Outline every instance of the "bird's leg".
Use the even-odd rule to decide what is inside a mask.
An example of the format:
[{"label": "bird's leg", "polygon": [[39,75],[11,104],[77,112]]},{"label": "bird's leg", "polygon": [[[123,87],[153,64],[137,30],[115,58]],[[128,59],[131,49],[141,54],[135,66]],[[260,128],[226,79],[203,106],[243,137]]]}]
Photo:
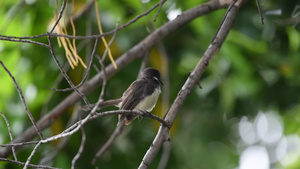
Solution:
[{"label": "bird's leg", "polygon": [[143,122],[141,121],[144,120],[145,117],[152,117],[152,114],[150,112],[143,110],[138,110],[143,113],[143,115],[139,121],[139,123]]}]

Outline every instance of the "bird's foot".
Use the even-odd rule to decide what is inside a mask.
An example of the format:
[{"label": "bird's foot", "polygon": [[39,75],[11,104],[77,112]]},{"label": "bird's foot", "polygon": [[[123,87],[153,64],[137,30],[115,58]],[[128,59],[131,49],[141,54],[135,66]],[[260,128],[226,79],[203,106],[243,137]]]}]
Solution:
[{"label": "bird's foot", "polygon": [[149,112],[144,110],[138,110],[143,113],[143,116],[141,116],[141,120],[140,118],[139,123],[141,123],[144,119],[146,117],[150,117],[153,115]]}]

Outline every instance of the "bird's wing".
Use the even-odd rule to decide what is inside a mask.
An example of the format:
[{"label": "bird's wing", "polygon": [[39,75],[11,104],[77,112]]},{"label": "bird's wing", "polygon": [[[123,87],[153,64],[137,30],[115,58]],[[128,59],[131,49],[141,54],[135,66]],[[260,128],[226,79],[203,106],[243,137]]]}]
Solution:
[{"label": "bird's wing", "polygon": [[[135,80],[130,86],[124,93],[122,97],[122,103],[120,107],[120,110],[132,110],[136,107],[138,103],[145,98],[145,92],[147,85],[145,81],[141,80]],[[141,86],[135,90],[131,90],[135,88],[135,86]]]}]

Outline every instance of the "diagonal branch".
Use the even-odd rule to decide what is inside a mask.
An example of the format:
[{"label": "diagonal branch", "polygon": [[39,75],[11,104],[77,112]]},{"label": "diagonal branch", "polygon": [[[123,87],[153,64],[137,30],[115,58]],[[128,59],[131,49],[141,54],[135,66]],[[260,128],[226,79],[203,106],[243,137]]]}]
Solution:
[{"label": "diagonal branch", "polygon": [[[197,84],[200,80],[203,73],[209,64],[210,61],[216,53],[221,47],[230,30],[237,15],[238,11],[242,4],[243,3],[236,3],[229,12],[213,42],[209,46],[205,52],[195,68],[190,74],[184,85],[183,85],[176,98],[172,105],[168,111],[164,119],[167,122],[171,125],[173,124],[181,107],[182,107],[185,101],[193,89]],[[157,134],[148,150],[142,160],[140,164],[139,169],[147,169],[150,165],[156,156],[161,147],[164,142],[169,140],[169,128],[165,126],[161,125]],[[246,2],[246,0],[242,2]]]},{"label": "diagonal branch", "polygon": [[[12,144],[14,144],[13,139],[13,138],[9,122],[3,112],[0,110],[0,113],[4,119],[6,123],[8,130],[9,134]],[[13,146],[12,145],[12,150],[15,161],[18,161],[17,156],[15,151],[15,147]]]},{"label": "diagonal branch", "polygon": [[39,45],[45,47],[49,49],[49,45],[46,44],[41,42],[35,41],[24,39],[16,38],[12,38],[9,36],[0,35],[0,40],[2,40],[14,42],[29,43]]},{"label": "diagonal branch", "polygon": [[[151,12],[156,8],[164,3],[164,0],[161,1],[151,7],[150,9],[143,13],[137,16],[126,23],[120,26],[119,26],[113,30],[106,32],[102,34],[93,35],[85,36],[76,36],[63,34],[53,33],[53,31],[57,25],[59,21],[65,5],[63,3],[61,10],[57,19],[53,27],[49,33],[44,33],[39,35],[27,36],[21,36],[23,37],[15,36],[10,36],[0,35],[0,39],[3,40],[19,42],[24,42],[31,43],[36,41],[20,41],[23,39],[33,39],[37,38],[48,37],[50,32],[50,35],[53,37],[63,37],[73,39],[97,39],[105,36],[110,35],[118,31],[127,27],[135,22],[141,18],[147,15]],[[49,46],[45,44],[38,44],[49,48]],[[93,2],[94,2],[94,0],[90,0]]]},{"label": "diagonal branch", "polygon": [[36,132],[37,132],[41,139],[43,139],[43,136],[36,124],[36,123],[31,113],[28,108],[28,107],[24,98],[24,96],[21,89],[16,81],[14,77],[11,73],[6,67],[2,61],[0,59],[0,63],[1,65],[4,69],[9,75],[13,81],[13,82],[15,86],[18,91],[19,94],[24,107],[26,112],[30,119],[33,125]]},{"label": "diagonal branch", "polygon": [[[90,61],[86,72],[83,78],[79,84],[74,87],[77,88],[78,88],[83,85],[89,76],[92,65],[93,60],[95,56],[96,51],[98,44],[98,39],[96,39],[95,42],[94,47],[92,52]],[[75,90],[73,88],[59,89],[50,88],[46,86],[46,88],[47,88],[54,91],[63,91],[63,92]]]},{"label": "diagonal branch", "polygon": [[[62,6],[58,16],[54,24],[49,32],[52,33],[55,29],[59,22],[62,17],[64,11],[66,6],[67,0],[64,0],[62,4]],[[57,4],[57,1],[56,2]]]},{"label": "diagonal branch", "polygon": [[[79,121],[78,121],[71,126],[69,127],[59,134],[52,136],[43,140],[37,141],[26,142],[9,144],[0,144],[1,147],[9,147],[16,146],[14,147],[26,145],[38,144],[40,141],[42,144],[46,143],[62,138],[69,136],[76,132],[80,129],[81,125],[83,125],[88,122],[95,119],[106,116],[122,114],[131,114],[144,117],[144,118],[148,118],[153,119],[159,122],[165,126],[170,127],[168,123],[163,119],[158,116],[155,115],[147,112],[143,112],[134,110],[116,110],[101,112],[97,113],[96,111],[96,107],[94,107],[90,114],[83,119]],[[101,103],[98,100],[97,104]]]},{"label": "diagonal branch", "polygon": [[[81,126],[81,135],[82,133],[81,143],[79,149],[77,153],[73,158],[71,164],[71,169],[75,169],[75,164],[76,162],[80,157],[84,149],[84,147],[86,140],[86,135],[85,130],[83,126]],[[78,106],[77,110],[79,113],[80,109],[80,106]],[[81,115],[82,114],[78,113],[79,114],[79,118],[81,119]]]},{"label": "diagonal branch", "polygon": [[81,98],[82,98],[85,103],[85,104],[89,106],[90,104],[88,100],[84,94],[80,91],[78,90],[69,77],[62,67],[57,58],[55,52],[53,48],[51,37],[49,34],[48,39],[49,44],[50,48],[50,51],[53,58],[59,69],[69,84]]},{"label": "diagonal branch", "polygon": [[[29,167],[36,168],[51,169],[59,169],[59,168],[47,166],[41,165],[28,164]],[[17,161],[11,160],[12,159],[2,158],[0,156],[0,161],[4,161],[8,162],[13,163],[24,166],[25,164],[25,163]]]}]

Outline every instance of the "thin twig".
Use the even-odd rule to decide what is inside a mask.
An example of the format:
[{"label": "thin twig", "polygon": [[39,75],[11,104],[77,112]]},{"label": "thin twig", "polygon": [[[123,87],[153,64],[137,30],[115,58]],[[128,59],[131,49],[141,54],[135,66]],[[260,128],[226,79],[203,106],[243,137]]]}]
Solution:
[{"label": "thin twig", "polygon": [[160,117],[150,113],[140,112],[142,111],[130,110],[111,110],[113,111],[108,111],[97,113],[91,118],[99,118],[99,117],[111,115],[116,114],[130,114],[140,116],[147,118],[153,119],[161,123],[165,126],[171,127],[170,126],[170,124],[165,121],[161,118]]},{"label": "thin twig", "polygon": [[[98,112],[101,108],[111,106],[115,106],[119,104],[122,100],[122,98],[117,98],[119,99],[114,99],[103,101],[98,105],[97,110]],[[82,110],[85,111],[90,111],[90,109],[88,106],[84,105],[83,107],[82,105]],[[97,105],[95,104],[89,104],[91,105],[90,107],[93,107]]]},{"label": "thin twig", "polygon": [[59,69],[69,84],[83,100],[85,103],[85,104],[89,106],[90,104],[88,100],[84,94],[76,88],[76,87],[73,83],[70,78],[64,70],[60,64],[56,56],[55,52],[53,48],[51,37],[51,36],[49,33],[48,40],[50,48],[50,51],[53,58]]},{"label": "thin twig", "polygon": [[[50,169],[60,169],[62,168],[57,168],[48,166],[40,165],[28,164],[29,167],[37,168]],[[25,164],[25,163],[18,161],[10,160],[12,159],[2,158],[0,156],[0,161],[4,161],[20,165],[24,166]]]},{"label": "thin twig", "polygon": [[0,37],[5,37],[8,39],[4,39],[2,40],[20,39],[32,39],[44,37],[48,37],[49,35],[52,37],[63,37],[73,39],[97,39],[102,37],[105,36],[113,34],[113,33],[125,28],[132,24],[141,18],[147,15],[151,12],[162,3],[160,2],[158,2],[158,3],[151,7],[150,9],[143,13],[137,16],[131,20],[124,24],[108,32],[106,32],[102,34],[91,35],[85,36],[76,36],[61,34],[49,32],[50,33],[44,33],[39,35],[27,36],[17,37],[19,36],[10,36],[0,35]]},{"label": "thin twig", "polygon": [[[79,84],[74,87],[77,88],[78,88],[84,84],[86,80],[89,76],[93,60],[95,56],[96,51],[98,44],[98,39],[96,39],[93,51],[92,52],[90,61],[86,72],[83,79],[82,80]],[[47,88],[54,91],[60,91],[65,92],[74,90],[73,88],[59,89],[50,88],[46,86],[45,87]]]},{"label": "thin twig", "polygon": [[0,63],[5,70],[9,75],[13,81],[14,84],[18,92],[24,107],[26,112],[30,119],[33,125],[41,139],[44,139],[42,134],[36,125],[36,123],[30,111],[29,110],[23,95],[22,91],[19,86],[14,77],[11,73],[6,67],[0,59]]},{"label": "thin twig", "polygon": [[81,127],[81,129],[82,137],[80,147],[77,153],[72,160],[72,164],[71,169],[75,169],[75,164],[77,160],[78,160],[84,149],[84,145],[86,140],[86,134],[84,129],[82,125]]},{"label": "thin twig", "polygon": [[[51,92],[47,98],[48,98],[43,105],[41,112],[41,116],[43,116],[47,113],[50,102],[54,97],[55,96],[55,92]],[[60,74],[59,74],[54,81],[53,84],[55,84],[56,88],[64,79],[64,77]],[[68,71],[70,69],[70,65],[69,63],[65,63],[64,68],[64,70]],[[47,86],[44,87],[47,88]]]},{"label": "thin twig", "polygon": [[17,39],[11,38],[8,36],[6,36],[0,35],[0,40],[10,41],[12,42],[16,42],[29,43],[39,45],[44,47],[49,48],[49,45],[39,42],[35,41],[33,41],[25,39],[15,38]]},{"label": "thin twig", "polygon": [[[86,139],[86,134],[83,126],[81,126],[81,130],[82,136],[81,143],[79,149],[77,153],[72,160],[71,169],[75,169],[75,165],[76,161],[80,158],[80,156],[82,153],[83,152]],[[78,106],[78,113],[80,110],[80,106]],[[79,115],[80,120],[81,119],[81,115]]]},{"label": "thin twig", "polygon": [[[105,66],[103,62],[107,54],[110,47],[116,36],[117,32],[115,32],[113,36],[109,42],[109,43],[106,49],[103,54],[102,58],[99,58],[101,57],[97,55],[98,57],[97,56],[100,66],[101,64],[101,69],[103,73],[102,79],[103,79],[102,83],[102,87],[99,97],[99,102],[98,107],[102,102],[103,104],[103,101],[105,90],[107,83],[107,74],[105,68]],[[116,26],[117,28],[118,24],[118,22]]]},{"label": "thin twig", "polygon": [[121,133],[125,124],[125,119],[121,119],[123,120],[119,121],[118,126],[117,124],[116,128],[109,138],[105,143],[98,151],[94,157],[92,161],[92,165],[93,163],[95,166],[95,164],[99,158],[100,157],[102,156],[115,140]]},{"label": "thin twig", "polygon": [[[101,59],[98,55],[98,59],[100,66],[101,64],[101,69],[103,73],[102,79],[103,79],[102,83],[102,87],[99,97],[99,102],[98,107],[102,102],[103,104],[103,100],[104,96],[107,83],[107,79],[108,80],[106,71],[104,63],[105,58],[116,36],[117,32],[116,31],[113,35],[113,36],[110,40],[107,46],[107,47],[104,52],[102,57]],[[116,26],[117,28],[119,23],[117,21]]]},{"label": "thin twig", "polygon": [[[82,120],[77,122],[59,134],[40,141],[38,143],[37,141],[31,142],[27,142],[11,144],[0,145],[0,146],[5,147],[18,146],[32,144],[42,144],[46,143],[62,138],[69,136],[73,134],[78,131],[81,127],[83,125],[89,121],[100,117],[117,114],[131,114],[140,116],[153,119],[156,120],[161,123],[165,126],[170,127],[170,124],[165,121],[161,118],[153,114],[139,111],[129,110],[117,110],[102,112],[98,113],[94,113],[94,114],[92,117],[91,114],[96,111],[96,106],[99,106],[96,104],[92,111],[86,118]],[[98,104],[100,103],[99,101]]]},{"label": "thin twig", "polygon": [[258,9],[261,19],[261,23],[263,26],[264,22],[264,19],[261,9],[260,5],[259,0],[256,0],[256,2]]},{"label": "thin twig", "polygon": [[43,143],[46,143],[61,138],[72,135],[73,134],[79,130],[83,125],[92,119],[94,119],[90,117],[93,117],[96,111],[99,104],[100,104],[101,100],[98,100],[98,101],[95,106],[92,110],[90,114],[83,119],[79,121],[67,129],[62,132],[62,133],[51,137],[46,139],[47,140],[42,140]]},{"label": "thin twig", "polygon": [[28,165],[29,165],[31,159],[36,152],[37,148],[40,146],[42,142],[40,141],[34,148],[32,152],[28,158],[23,168],[23,169],[27,169]]},{"label": "thin twig", "polygon": [[214,41],[220,30],[223,25],[224,22],[227,16],[231,9],[237,1],[238,0],[233,0],[233,1],[227,10],[218,28],[214,36],[211,41],[211,42],[215,42]]},{"label": "thin twig", "polygon": [[[123,128],[124,127],[125,119],[121,119],[116,127],[114,131],[109,138],[105,143],[98,151],[94,157],[92,161],[92,164],[95,164],[96,162],[108,149],[118,136],[120,135]],[[123,115],[125,112],[126,114],[130,114],[142,116],[143,118],[148,117],[154,119],[158,121],[163,125],[169,127],[169,124],[159,117],[150,113],[138,111],[130,110],[119,110],[117,111],[112,111],[104,112],[97,114],[94,116],[95,118],[99,116],[97,115],[103,116],[111,114],[119,114],[121,111]]]},{"label": "thin twig", "polygon": [[[60,150],[64,148],[67,144],[70,138],[70,135],[69,137],[65,137],[59,140],[59,142],[55,148],[47,152],[47,151],[42,153],[47,154],[41,159],[39,164],[45,165],[49,163],[53,162],[53,158],[58,154]],[[72,113],[72,115],[67,124],[67,128],[74,124],[74,123],[78,121],[78,117],[80,112],[81,106],[80,102],[79,102],[74,106],[76,107]]]},{"label": "thin twig", "polygon": [[170,127],[170,124],[159,117],[153,114],[139,111],[131,110],[116,110],[108,111],[97,113],[95,113],[96,109],[95,107],[94,107],[89,115],[83,119],[77,122],[65,130],[61,133],[57,135],[50,137],[44,140],[41,140],[42,143],[45,143],[59,139],[73,134],[79,130],[81,126],[90,121],[101,117],[106,116],[120,114],[129,114],[141,116],[147,118],[153,119],[163,124],[163,126]]},{"label": "thin twig", "polygon": [[[0,109],[0,113],[4,119],[6,123],[9,133],[10,139],[12,144],[14,145],[13,137],[12,134],[9,122],[2,111]],[[15,146],[12,146],[12,150],[15,161],[18,161],[15,150]]]},{"label": "thin twig", "polygon": [[49,32],[52,33],[56,27],[62,17],[64,10],[65,9],[67,0],[64,0],[62,4],[62,6],[56,21],[53,26]]},{"label": "thin twig", "polygon": [[29,142],[23,142],[19,143],[5,144],[0,144],[0,147],[9,147],[16,146],[14,147],[20,146],[29,145],[36,144],[40,141],[31,141]]},{"label": "thin twig", "polygon": [[156,13],[155,17],[153,21],[156,22],[156,20],[160,11],[162,6],[166,1],[167,0],[161,0],[159,6],[159,7]]},{"label": "thin twig", "polygon": [[97,73],[100,73],[100,71],[96,65],[94,63],[93,66]]},{"label": "thin twig", "polygon": [[[105,70],[105,66],[102,59],[99,59],[99,62],[101,66],[101,70],[103,71],[103,78],[102,87],[99,97],[98,101],[99,100],[101,100],[102,103],[103,101],[104,96],[107,83],[107,74]],[[102,58],[106,56],[104,54]],[[108,47],[108,49],[110,45],[109,43]]]}]

